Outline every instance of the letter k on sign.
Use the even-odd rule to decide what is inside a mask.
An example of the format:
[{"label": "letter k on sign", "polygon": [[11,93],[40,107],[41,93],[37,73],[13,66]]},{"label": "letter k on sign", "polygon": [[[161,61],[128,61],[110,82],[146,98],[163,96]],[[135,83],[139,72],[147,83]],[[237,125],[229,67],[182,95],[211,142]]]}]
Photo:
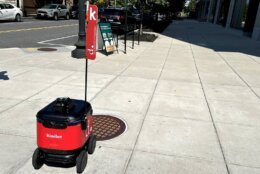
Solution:
[{"label": "letter k on sign", "polygon": [[89,17],[90,15],[90,20],[95,20],[96,22],[96,15],[95,17],[96,13],[96,10],[95,12],[91,6],[93,5],[90,5],[90,12]]}]

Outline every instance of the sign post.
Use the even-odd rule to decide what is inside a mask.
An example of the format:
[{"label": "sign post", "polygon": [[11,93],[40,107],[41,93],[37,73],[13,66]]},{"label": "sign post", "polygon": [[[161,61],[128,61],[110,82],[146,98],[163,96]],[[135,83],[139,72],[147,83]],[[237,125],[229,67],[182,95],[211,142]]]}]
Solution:
[{"label": "sign post", "polygon": [[98,14],[98,10],[97,6],[88,4],[88,0],[87,2],[86,23],[86,44],[86,61],[85,80],[85,103],[87,100],[87,77],[88,59],[94,60],[96,57],[96,36],[97,26]]}]

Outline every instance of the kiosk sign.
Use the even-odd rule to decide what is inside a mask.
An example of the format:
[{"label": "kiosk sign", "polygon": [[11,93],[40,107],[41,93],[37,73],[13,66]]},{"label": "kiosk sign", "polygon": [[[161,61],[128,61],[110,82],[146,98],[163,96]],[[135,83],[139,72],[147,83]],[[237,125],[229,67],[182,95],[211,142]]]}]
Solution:
[{"label": "kiosk sign", "polygon": [[87,34],[86,39],[86,58],[93,60],[96,58],[96,38],[97,24],[98,14],[98,10],[97,6],[93,5],[89,5],[89,7],[87,11],[87,19],[88,24],[85,26],[87,27],[86,30],[87,31],[86,34]]},{"label": "kiosk sign", "polygon": [[99,23],[99,25],[101,33],[105,47],[106,51],[109,52],[113,52],[114,50],[114,45],[113,36],[110,23]]}]

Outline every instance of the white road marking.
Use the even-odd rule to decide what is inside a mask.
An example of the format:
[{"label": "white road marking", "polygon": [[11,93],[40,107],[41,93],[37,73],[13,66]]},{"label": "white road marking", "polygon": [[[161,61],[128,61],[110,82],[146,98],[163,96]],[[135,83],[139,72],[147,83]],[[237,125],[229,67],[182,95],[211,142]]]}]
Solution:
[{"label": "white road marking", "polygon": [[77,36],[79,35],[72,35],[70,36],[62,37],[48,40],[44,40],[44,41],[37,42],[38,44],[42,44],[54,46],[56,45],[57,47],[57,45],[60,46],[65,46],[63,47],[71,46],[71,45],[57,44],[51,43],[47,43],[49,42],[59,40],[65,39]]},{"label": "white road marking", "polygon": [[[27,21],[17,22],[13,22],[9,21],[11,22],[8,22],[4,23],[6,22],[1,22],[0,24],[3,25],[19,25],[33,23],[57,23],[57,21],[47,20],[43,21],[44,20],[34,20],[32,21]],[[67,22],[67,20],[63,20],[65,21],[58,21],[59,22],[63,22],[61,23],[66,22]],[[23,18],[22,20],[24,20]]]},{"label": "white road marking", "polygon": [[70,35],[72,36],[67,36],[53,39],[43,41],[37,42],[39,43],[50,42],[51,41],[60,40],[68,38],[78,36],[76,35]]},{"label": "white road marking", "polygon": [[13,23],[0,23],[2,25],[20,25],[25,24],[32,23],[34,22],[18,22],[20,23],[16,22],[11,22]]},{"label": "white road marking", "polygon": [[31,31],[36,30],[51,29],[57,28],[68,27],[75,26],[78,24],[71,24],[69,25],[61,25],[53,26],[39,27],[31,28],[27,28],[12,30],[0,30],[0,34],[3,33],[19,32],[24,31]]}]

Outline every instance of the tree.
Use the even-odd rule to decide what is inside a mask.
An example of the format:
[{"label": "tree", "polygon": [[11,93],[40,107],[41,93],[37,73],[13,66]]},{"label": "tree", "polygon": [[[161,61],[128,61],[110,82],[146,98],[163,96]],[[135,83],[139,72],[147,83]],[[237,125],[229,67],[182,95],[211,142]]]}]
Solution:
[{"label": "tree", "polygon": [[189,13],[190,12],[195,12],[196,10],[196,0],[191,0],[188,6]]},{"label": "tree", "polygon": [[170,12],[175,13],[182,11],[184,6],[185,0],[117,0],[117,4],[119,4],[124,5],[126,1],[129,5],[130,4],[134,5],[143,11],[148,12],[157,12],[166,13]]},{"label": "tree", "polygon": [[166,10],[170,12],[176,13],[182,11],[182,8],[183,10],[185,0],[140,0],[147,5],[148,4],[155,4],[161,8],[163,8],[163,11],[167,11]]}]

